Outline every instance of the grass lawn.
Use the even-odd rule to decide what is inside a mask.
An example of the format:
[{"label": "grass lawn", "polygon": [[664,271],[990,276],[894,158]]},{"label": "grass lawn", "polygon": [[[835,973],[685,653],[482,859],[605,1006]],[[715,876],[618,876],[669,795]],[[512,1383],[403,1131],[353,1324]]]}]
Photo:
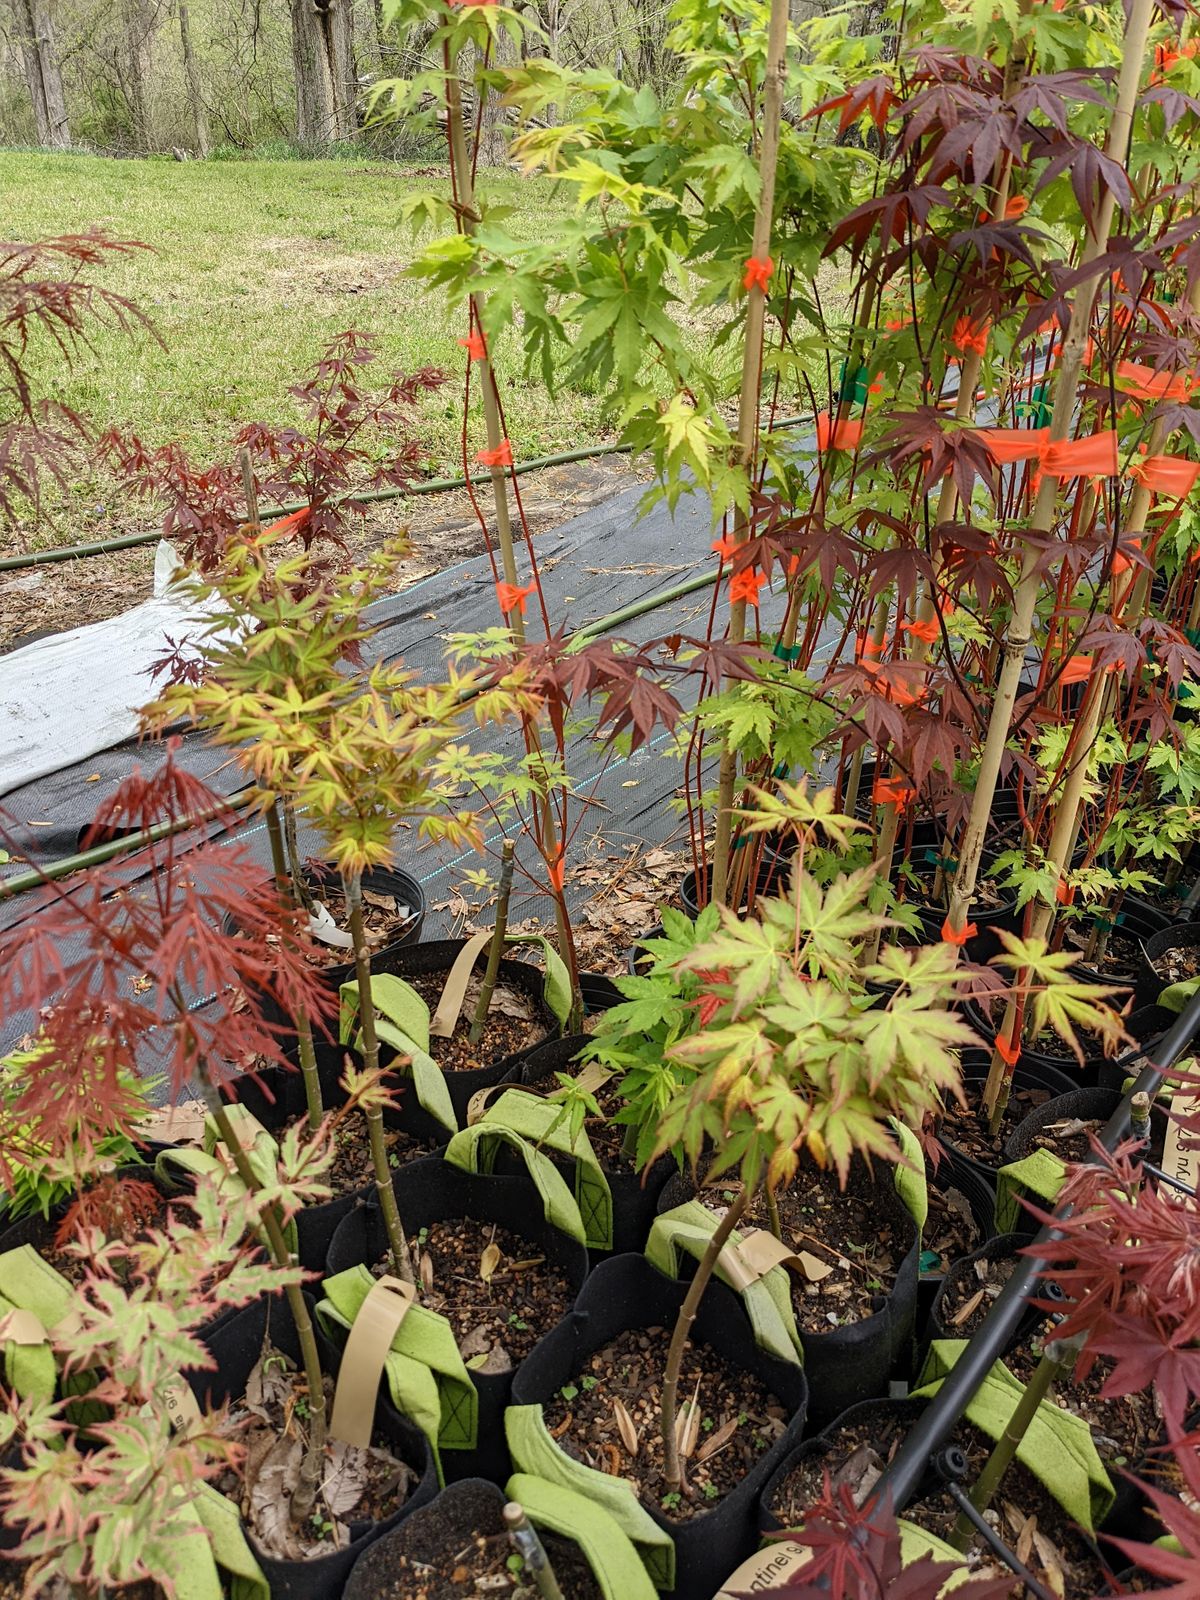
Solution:
[{"label": "grass lawn", "polygon": [[[382,366],[404,369],[441,364],[460,374],[463,354],[454,341],[466,328],[461,312],[451,317],[402,272],[413,253],[413,237],[399,216],[402,196],[421,188],[447,189],[445,176],[360,161],[262,161],[226,162],[126,161],[84,156],[0,152],[0,205],[6,236],[27,239],[96,227],[152,247],[108,268],[103,280],[148,311],[167,346],[103,331],[69,374],[51,351],[40,371],[57,374],[53,392],[90,417],[97,428],[126,426],[154,445],[176,439],[203,458],[214,453],[247,420],[294,421],[295,406],[285,392],[330,336],[353,325],[377,334]],[[527,457],[580,446],[600,437],[597,401],[574,393],[549,400],[544,390],[516,378],[506,396],[514,452]],[[484,193],[517,208],[506,226],[529,237],[552,226],[569,204],[547,181],[483,175]],[[421,430],[433,472],[458,471],[458,383],[427,401]],[[71,505],[53,507],[49,527],[21,530],[30,543],[67,542],[96,535],[86,517],[104,485],[78,483]]]}]

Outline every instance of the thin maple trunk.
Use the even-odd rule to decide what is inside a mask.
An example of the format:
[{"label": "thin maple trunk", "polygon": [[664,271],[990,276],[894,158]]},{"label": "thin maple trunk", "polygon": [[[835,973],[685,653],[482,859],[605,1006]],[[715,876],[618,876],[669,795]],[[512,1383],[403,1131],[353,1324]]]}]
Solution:
[{"label": "thin maple trunk", "polygon": [[[949,914],[952,928],[965,926],[974,897],[982,849],[1012,721],[1025,654],[1029,646],[1041,582],[1039,540],[1027,542],[1014,595],[1012,618],[1003,644],[1002,664],[970,813],[962,841]],[[1106,149],[1123,167],[1126,163],[1154,0],[1131,0],[1115,106]],[[1057,392],[1048,436],[1053,443],[1065,439],[1070,432],[1092,312],[1101,278],[1095,273],[1079,285],[1057,372]],[[1106,253],[1115,209],[1115,194],[1106,188],[1089,231],[1080,266],[1088,266]],[[1028,529],[1035,536],[1052,532],[1058,490],[1056,480],[1046,475],[1040,487]]]},{"label": "thin maple trunk", "polygon": [[[549,793],[541,797],[541,851],[552,868],[549,892],[554,904],[559,952],[567,966],[571,985],[572,1011],[567,1025],[574,1031],[581,1030],[583,1014],[577,955],[561,877],[566,851],[566,833],[560,833]],[[445,48],[443,56],[448,136],[457,189],[459,226],[466,237],[473,236],[481,219],[476,207],[472,165],[464,131],[461,85]],[[517,588],[518,576],[506,469],[500,465],[492,465],[489,470],[504,582]],[[488,341],[479,368],[488,452],[497,452],[505,440]],[[518,605],[505,618],[519,647],[525,644],[524,616]],[[531,753],[542,754],[540,730],[533,718],[524,719],[524,734]],[[469,303],[474,327],[482,330],[486,297],[477,293],[470,296]]]},{"label": "thin maple trunk", "polygon": [[[396,1200],[391,1170],[388,1163],[382,1109],[375,1106],[364,1110],[368,1131],[376,1192],[385,1229],[392,1271],[404,1282],[415,1286],[415,1277],[408,1245]],[[366,940],[362,911],[361,876],[356,873],[345,875],[344,880],[358,989],[358,1007],[364,1067],[367,1073],[376,1073],[379,1066],[379,1051],[371,984],[370,952]]]},{"label": "thin maple trunk", "polygon": [[668,1492],[677,1492],[683,1479],[677,1439],[678,1387],[684,1353],[705,1290],[712,1277],[721,1252],[748,1205],[749,1191],[743,1186],[717,1226],[698,1265],[675,1322],[664,1371],[661,1410],[661,1426],[664,1455],[663,1473]]},{"label": "thin maple trunk", "polygon": [[[769,258],[773,220],[776,172],[780,138],[789,17],[788,0],[771,0],[763,91],[762,131],[759,157],[760,197],[752,235],[752,259],[761,262]],[[768,296],[766,287],[753,281],[749,287],[744,336],[737,449],[740,464],[749,476],[757,445],[765,322]],[[737,770],[737,753],[726,737],[723,741],[720,761],[710,900],[723,904],[727,897],[733,818],[733,801]],[[728,637],[734,645],[744,643],[746,630],[746,600],[731,601]],[[732,531],[734,545],[741,547],[749,536],[749,515],[738,511]]]}]

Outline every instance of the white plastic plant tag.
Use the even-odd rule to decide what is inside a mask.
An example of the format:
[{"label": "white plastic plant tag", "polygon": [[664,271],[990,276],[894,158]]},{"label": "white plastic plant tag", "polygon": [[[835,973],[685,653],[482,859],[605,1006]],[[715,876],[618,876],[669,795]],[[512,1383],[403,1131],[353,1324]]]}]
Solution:
[{"label": "white plastic plant tag", "polygon": [[314,909],[309,916],[309,929],[313,937],[332,947],[349,950],[353,947],[352,934],[338,927],[327,907],[319,901],[314,901]]}]

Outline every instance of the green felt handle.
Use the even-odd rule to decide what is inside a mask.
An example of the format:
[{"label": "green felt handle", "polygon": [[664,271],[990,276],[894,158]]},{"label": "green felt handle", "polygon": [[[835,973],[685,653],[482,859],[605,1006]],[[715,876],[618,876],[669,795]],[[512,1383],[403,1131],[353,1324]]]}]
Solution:
[{"label": "green felt handle", "polygon": [[541,1404],[509,1407],[505,1414],[505,1431],[512,1459],[517,1471],[572,1490],[606,1511],[636,1548],[656,1589],[672,1589],[675,1582],[675,1543],[642,1506],[630,1481],[594,1470],[568,1456],[550,1436],[546,1428]]},{"label": "green felt handle", "polygon": [[[1057,1406],[1051,1398],[1042,1401],[1017,1451],[1017,1459],[1034,1474],[1065,1511],[1090,1534],[1115,1502],[1115,1491],[1092,1440],[1090,1428],[1082,1418]],[[992,1439],[999,1439],[1025,1388],[1002,1362],[996,1361],[965,1411],[966,1418]],[[914,1399],[932,1397],[965,1348],[966,1340],[935,1340],[931,1345]]]},{"label": "green felt handle", "polygon": [[444,1153],[444,1160],[469,1173],[490,1172],[499,1144],[506,1144],[520,1155],[542,1200],[544,1216],[551,1225],[582,1244],[588,1243],[580,1208],[570,1190],[550,1159],[510,1128],[481,1121],[461,1131],[451,1139]]},{"label": "green felt handle", "polygon": [[606,1600],[656,1600],[655,1588],[633,1544],[608,1511],[588,1497],[562,1485],[521,1473],[512,1475],[505,1489],[508,1500],[518,1502],[534,1524],[577,1542],[586,1558]]},{"label": "green felt handle", "polygon": [[[775,1358],[795,1364],[803,1362],[802,1344],[792,1308],[790,1275],[784,1266],[774,1267],[755,1282],[738,1291],[718,1257],[715,1275],[739,1293],[754,1331],[756,1343]],[[669,1277],[678,1279],[683,1251],[699,1262],[719,1221],[699,1200],[691,1200],[654,1218],[644,1254],[655,1267]],[[742,1235],[735,1229],[730,1242],[740,1244]]]},{"label": "green felt handle", "polygon": [[[385,1361],[384,1374],[395,1407],[413,1420],[430,1441],[436,1457],[440,1449],[462,1450],[476,1447],[478,1430],[478,1394],[460,1354],[451,1326],[443,1316],[415,1303],[400,1323]],[[324,1279],[324,1298],[318,1303],[317,1314],[325,1328],[349,1329],[375,1282],[366,1265],[359,1265]]]},{"label": "green felt handle", "polygon": [[[213,1176],[228,1195],[239,1196],[245,1193],[245,1186],[236,1170],[216,1153],[223,1144],[216,1124],[210,1116],[205,1118],[204,1149],[188,1146],[173,1146],[159,1153],[154,1167],[160,1178],[169,1179],[171,1169],[175,1168],[196,1176]],[[276,1183],[279,1150],[277,1142],[268,1131],[258,1126],[251,1144],[245,1147],[245,1153],[258,1180],[267,1188]],[[235,1131],[247,1122],[254,1122],[251,1114],[238,1104],[226,1106],[227,1117]],[[285,1241],[293,1255],[298,1251],[297,1223],[293,1216],[283,1228]]]},{"label": "green felt handle", "polygon": [[565,1026],[570,1015],[572,1003],[571,985],[568,969],[560,956],[545,936],[536,934],[507,934],[505,944],[532,943],[541,948],[545,965],[543,996],[548,1007],[561,1026]]},{"label": "green felt handle", "polygon": [[[0,1285],[4,1286],[0,1300],[0,1316],[16,1309],[31,1312],[46,1330],[50,1330],[67,1316],[76,1300],[71,1284],[29,1245],[23,1245],[0,1254]],[[5,1376],[9,1386],[24,1398],[48,1403],[55,1397],[57,1370],[54,1355],[48,1344],[24,1344],[9,1339],[3,1346]]]},{"label": "green felt handle", "polygon": [[[430,1055],[430,1013],[427,1005],[415,988],[397,975],[382,973],[372,975],[371,990],[378,1039],[409,1059],[407,1066],[398,1069],[411,1076],[419,1104],[453,1134],[458,1124],[443,1072]],[[340,987],[339,1042],[361,1048],[361,1030],[359,1018],[359,987],[357,981],[350,981]]]},{"label": "green felt handle", "polygon": [[[472,1159],[482,1163],[484,1170],[492,1170],[496,1153],[492,1143],[511,1143],[524,1157],[529,1149],[551,1149],[575,1164],[575,1198],[584,1228],[585,1242],[589,1248],[611,1250],[613,1245],[613,1210],[611,1190],[584,1129],[573,1142],[570,1134],[569,1117],[562,1105],[522,1089],[509,1087],[487,1109],[474,1126],[486,1129],[490,1137],[474,1143]],[[521,1148],[514,1143],[510,1134],[525,1142]]]},{"label": "green felt handle", "polygon": [[[210,1485],[202,1483],[194,1487],[191,1510],[200,1526],[195,1533],[185,1532],[169,1543],[163,1573],[174,1581],[177,1600],[218,1600],[227,1595],[229,1600],[270,1600],[270,1587],[248,1543],[236,1508]],[[226,1576],[224,1587],[217,1569]]]},{"label": "green felt handle", "polygon": [[1030,1194],[1052,1206],[1065,1180],[1066,1165],[1050,1151],[1038,1150],[1018,1161],[1001,1167],[997,1175],[997,1201],[995,1215],[996,1233],[1007,1233],[1015,1230],[1025,1214],[1020,1203],[1021,1194]]}]

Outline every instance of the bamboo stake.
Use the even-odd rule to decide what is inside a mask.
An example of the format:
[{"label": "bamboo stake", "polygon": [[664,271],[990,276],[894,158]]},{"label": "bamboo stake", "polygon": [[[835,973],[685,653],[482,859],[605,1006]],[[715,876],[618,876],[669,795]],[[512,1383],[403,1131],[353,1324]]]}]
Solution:
[{"label": "bamboo stake", "polygon": [[[764,72],[762,131],[759,160],[761,187],[752,238],[752,259],[764,262],[769,256],[773,219],[776,170],[780,138],[789,17],[788,0],[771,0],[766,63]],[[737,449],[739,463],[749,472],[757,444],[767,289],[753,280],[749,285],[744,338]],[[737,755],[727,739],[723,742],[720,763],[710,899],[719,903],[727,899]],[[743,643],[746,635],[746,601],[731,602],[728,638],[735,644]],[[749,518],[739,511],[733,527],[733,543],[740,548],[749,537]]]}]

